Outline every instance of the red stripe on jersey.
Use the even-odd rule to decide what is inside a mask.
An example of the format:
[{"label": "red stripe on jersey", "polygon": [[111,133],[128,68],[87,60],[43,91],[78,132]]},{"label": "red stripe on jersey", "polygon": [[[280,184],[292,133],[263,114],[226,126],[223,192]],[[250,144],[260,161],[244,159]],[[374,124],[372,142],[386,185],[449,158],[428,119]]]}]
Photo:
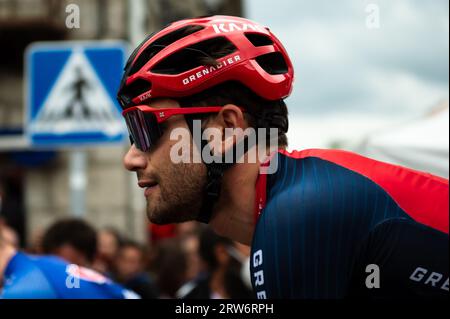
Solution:
[{"label": "red stripe on jersey", "polygon": [[289,157],[299,159],[309,157],[315,157],[323,159],[341,166],[360,174],[370,179],[386,191],[393,199],[411,218],[420,223],[444,232],[448,234],[449,230],[449,184],[448,180],[431,174],[375,160],[350,152],[339,150],[310,149],[306,150],[289,152],[281,149],[279,152]]},{"label": "red stripe on jersey", "polygon": [[[269,166],[272,155],[266,161],[261,164],[260,168],[260,172],[257,179],[255,189],[255,196],[254,223],[256,224],[260,215],[266,204],[266,199],[267,193],[266,195],[267,177],[267,167]],[[275,155],[276,153],[271,154]]]}]

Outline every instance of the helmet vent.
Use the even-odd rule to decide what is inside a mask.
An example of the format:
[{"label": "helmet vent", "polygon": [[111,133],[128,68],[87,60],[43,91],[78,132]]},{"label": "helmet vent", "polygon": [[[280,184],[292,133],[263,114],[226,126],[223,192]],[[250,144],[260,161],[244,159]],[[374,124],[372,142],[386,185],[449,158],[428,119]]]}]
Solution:
[{"label": "helmet vent", "polygon": [[151,69],[151,72],[161,74],[170,74],[172,75],[179,74],[203,65],[212,65],[216,64],[216,60],[232,53],[236,51],[236,47],[228,40],[224,37],[216,37],[195,44],[180,50],[160,62]]},{"label": "helmet vent", "polygon": [[133,98],[142,94],[150,90],[152,86],[153,85],[149,82],[143,79],[137,79],[131,83],[123,88],[123,89],[120,93],[119,98],[123,101],[122,106],[129,106],[130,103]]},{"label": "helmet vent", "polygon": [[280,74],[284,74],[288,72],[288,67],[285,60],[280,52],[272,52],[255,58],[256,62],[268,73],[273,75]]},{"label": "helmet vent", "polygon": [[138,58],[133,65],[131,69],[129,74],[132,75],[138,71],[154,56],[167,46],[187,36],[205,28],[199,25],[190,25],[178,29],[156,40],[152,43],[140,54]]},{"label": "helmet vent", "polygon": [[268,36],[256,33],[245,33],[245,35],[250,42],[256,47],[264,46],[269,45],[273,45],[273,42]]}]

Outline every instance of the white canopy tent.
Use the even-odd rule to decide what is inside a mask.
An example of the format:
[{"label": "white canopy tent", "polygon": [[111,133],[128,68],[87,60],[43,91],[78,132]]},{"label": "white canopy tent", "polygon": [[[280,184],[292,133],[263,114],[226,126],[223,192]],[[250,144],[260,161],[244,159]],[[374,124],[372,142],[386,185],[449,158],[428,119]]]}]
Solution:
[{"label": "white canopy tent", "polygon": [[445,101],[434,108],[422,118],[387,129],[371,133],[366,136],[352,147],[354,151],[366,156],[379,160],[396,164],[431,173],[445,178],[449,178],[449,102]]}]

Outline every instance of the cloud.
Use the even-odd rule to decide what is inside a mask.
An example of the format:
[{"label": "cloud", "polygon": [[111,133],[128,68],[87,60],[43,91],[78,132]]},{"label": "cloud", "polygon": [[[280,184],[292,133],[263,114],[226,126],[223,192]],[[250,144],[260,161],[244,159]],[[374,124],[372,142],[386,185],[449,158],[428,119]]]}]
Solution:
[{"label": "cloud", "polygon": [[[307,114],[319,116],[332,113],[349,112],[364,114],[377,114],[385,116],[416,116],[442,98],[448,97],[448,58],[449,52],[448,1],[387,1],[345,1],[333,2],[322,0],[312,2],[304,0],[300,1],[277,0],[275,9],[273,0],[247,0],[246,5],[247,16],[269,26],[284,44],[290,55],[295,67],[296,77],[293,94],[288,100],[291,114]],[[366,19],[368,14],[365,10],[368,3],[378,4],[380,16],[380,29],[369,29],[366,25]]]}]

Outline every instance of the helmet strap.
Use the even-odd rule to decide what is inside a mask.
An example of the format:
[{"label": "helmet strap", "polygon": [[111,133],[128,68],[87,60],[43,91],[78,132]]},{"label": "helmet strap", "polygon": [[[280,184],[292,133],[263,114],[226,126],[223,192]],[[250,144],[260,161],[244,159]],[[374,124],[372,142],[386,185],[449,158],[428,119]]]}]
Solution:
[{"label": "helmet strap", "polygon": [[[246,141],[248,140],[247,136],[232,148],[229,152],[233,152],[233,161],[230,163],[226,163],[224,159],[229,158],[225,153],[219,158],[216,157],[211,163],[205,163],[201,155],[202,161],[207,169],[207,180],[203,192],[202,205],[198,216],[196,220],[203,223],[208,224],[212,218],[214,205],[220,196],[223,176],[226,170],[233,166],[237,161],[237,154],[236,150],[239,143],[244,143],[244,155],[250,147]],[[185,118],[192,135],[193,133],[193,121],[194,119],[192,115],[185,115]],[[207,141],[201,139],[201,147],[199,147],[200,153],[204,150],[208,148],[211,154],[211,151]],[[201,132],[203,133],[203,128]]]}]

